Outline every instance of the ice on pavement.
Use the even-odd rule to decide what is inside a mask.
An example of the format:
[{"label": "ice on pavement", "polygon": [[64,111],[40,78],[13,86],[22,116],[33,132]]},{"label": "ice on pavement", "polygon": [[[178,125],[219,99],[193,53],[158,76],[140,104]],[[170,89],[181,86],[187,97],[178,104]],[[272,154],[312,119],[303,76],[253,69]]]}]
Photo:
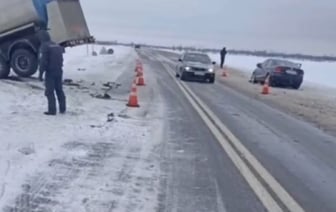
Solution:
[{"label": "ice on pavement", "polygon": [[[304,81],[304,85],[308,83],[312,85],[319,85],[331,87],[336,87],[336,62],[322,62],[306,61],[294,60],[290,59],[291,61],[303,64],[302,65],[302,69],[305,71]],[[262,62],[269,58],[263,57],[250,56],[240,55],[232,55],[228,54],[226,58],[226,65],[243,71],[250,75],[256,67],[256,64]],[[209,54],[212,59],[218,63],[220,62],[219,54]]]},{"label": "ice on pavement", "polygon": [[[102,83],[107,81],[114,82],[123,74],[133,66],[137,56],[133,49],[124,47],[113,47],[115,54],[93,56],[87,55],[86,46],[66,49],[64,75],[80,86],[65,86],[65,91],[67,95],[68,112],[65,116],[47,117],[41,114],[47,107],[42,83],[32,78],[23,82],[8,80],[0,80],[0,117],[1,121],[0,130],[0,209],[24,211],[31,211],[30,207],[36,207],[42,211],[105,211],[109,208],[118,208],[118,212],[133,208],[143,208],[143,211],[153,211],[158,190],[158,160],[152,150],[159,140],[156,136],[160,128],[160,123],[140,118],[136,119],[118,115],[125,113],[127,96],[107,100],[94,98],[90,94],[96,92],[102,92]],[[96,46],[98,54],[101,47]],[[155,125],[155,130],[151,127]]]}]

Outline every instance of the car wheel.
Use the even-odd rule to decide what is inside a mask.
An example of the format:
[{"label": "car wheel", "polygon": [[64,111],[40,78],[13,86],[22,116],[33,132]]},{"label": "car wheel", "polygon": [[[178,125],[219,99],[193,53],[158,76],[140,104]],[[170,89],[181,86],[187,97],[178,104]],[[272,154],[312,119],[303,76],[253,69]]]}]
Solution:
[{"label": "car wheel", "polygon": [[181,77],[180,76],[177,72],[175,76],[177,77],[175,78],[177,78]]},{"label": "car wheel", "polygon": [[251,83],[256,84],[257,83],[257,79],[256,78],[255,73],[253,73],[250,80]]},{"label": "car wheel", "polygon": [[211,78],[210,77],[209,82],[210,84],[214,84],[215,82],[215,77]]},{"label": "car wheel", "polygon": [[294,89],[299,89],[301,85],[301,83],[297,83],[292,86]]},{"label": "car wheel", "polygon": [[269,85],[269,86],[274,87],[276,86],[276,83],[272,77],[269,77],[269,83],[268,81]]}]

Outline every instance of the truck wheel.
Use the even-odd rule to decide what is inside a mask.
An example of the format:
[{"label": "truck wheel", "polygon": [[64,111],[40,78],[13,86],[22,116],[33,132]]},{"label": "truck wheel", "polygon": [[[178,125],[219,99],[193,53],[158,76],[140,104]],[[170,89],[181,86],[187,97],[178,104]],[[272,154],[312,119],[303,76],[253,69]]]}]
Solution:
[{"label": "truck wheel", "polygon": [[1,79],[6,78],[7,78],[10,72],[10,67],[8,63],[4,58],[0,56],[0,77]]},{"label": "truck wheel", "polygon": [[37,72],[38,64],[38,62],[37,55],[31,51],[26,49],[16,49],[11,56],[11,66],[16,74],[21,77],[29,77],[33,75]]}]

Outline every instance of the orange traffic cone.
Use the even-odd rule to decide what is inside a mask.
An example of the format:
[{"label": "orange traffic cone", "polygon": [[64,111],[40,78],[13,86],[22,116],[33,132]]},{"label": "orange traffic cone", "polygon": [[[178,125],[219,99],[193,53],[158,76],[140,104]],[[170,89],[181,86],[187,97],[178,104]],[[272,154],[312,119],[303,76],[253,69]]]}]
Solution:
[{"label": "orange traffic cone", "polygon": [[139,60],[138,62],[137,60],[135,70],[136,72],[140,71],[138,70],[142,68],[142,64]]},{"label": "orange traffic cone", "polygon": [[145,82],[143,74],[139,74],[141,75],[139,76],[137,85],[140,86],[145,86]]},{"label": "orange traffic cone", "polygon": [[142,67],[143,64],[142,63],[140,59],[137,59],[136,64],[137,67]]},{"label": "orange traffic cone", "polygon": [[223,71],[222,76],[224,77],[228,77],[228,74],[226,68],[224,68]]},{"label": "orange traffic cone", "polygon": [[142,66],[138,65],[136,65],[135,71],[137,72],[141,70],[142,70]]},{"label": "orange traffic cone", "polygon": [[137,61],[136,64],[137,67],[142,67],[143,65],[141,61]]},{"label": "orange traffic cone", "polygon": [[139,107],[137,93],[132,91],[131,92],[129,98],[129,100],[127,106],[130,107]]},{"label": "orange traffic cone", "polygon": [[144,68],[140,67],[136,69],[137,75],[138,76],[144,75],[143,74],[143,69]]},{"label": "orange traffic cone", "polygon": [[131,92],[132,92],[136,93],[137,91],[137,85],[136,80],[135,78],[132,84]]},{"label": "orange traffic cone", "polygon": [[268,76],[265,81],[263,86],[261,94],[262,93],[264,95],[268,95],[270,93],[269,82],[269,76]]}]

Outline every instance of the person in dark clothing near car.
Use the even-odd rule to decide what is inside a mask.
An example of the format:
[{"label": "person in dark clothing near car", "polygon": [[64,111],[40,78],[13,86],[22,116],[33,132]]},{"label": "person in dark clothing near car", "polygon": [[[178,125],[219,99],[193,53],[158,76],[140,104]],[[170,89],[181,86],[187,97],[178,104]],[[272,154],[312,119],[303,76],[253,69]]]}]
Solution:
[{"label": "person in dark clothing near car", "polygon": [[57,97],[59,105],[59,112],[63,114],[66,112],[66,98],[63,89],[63,60],[64,48],[51,40],[48,32],[43,30],[38,33],[38,36],[41,42],[39,61],[40,68],[39,79],[43,82],[43,75],[45,72],[45,95],[48,101],[48,111],[43,114],[47,115],[56,115],[56,103],[55,92]]},{"label": "person in dark clothing near car", "polygon": [[221,61],[220,64],[220,68],[223,68],[225,62],[225,58],[227,53],[225,46],[221,51],[220,53],[220,57]]}]

